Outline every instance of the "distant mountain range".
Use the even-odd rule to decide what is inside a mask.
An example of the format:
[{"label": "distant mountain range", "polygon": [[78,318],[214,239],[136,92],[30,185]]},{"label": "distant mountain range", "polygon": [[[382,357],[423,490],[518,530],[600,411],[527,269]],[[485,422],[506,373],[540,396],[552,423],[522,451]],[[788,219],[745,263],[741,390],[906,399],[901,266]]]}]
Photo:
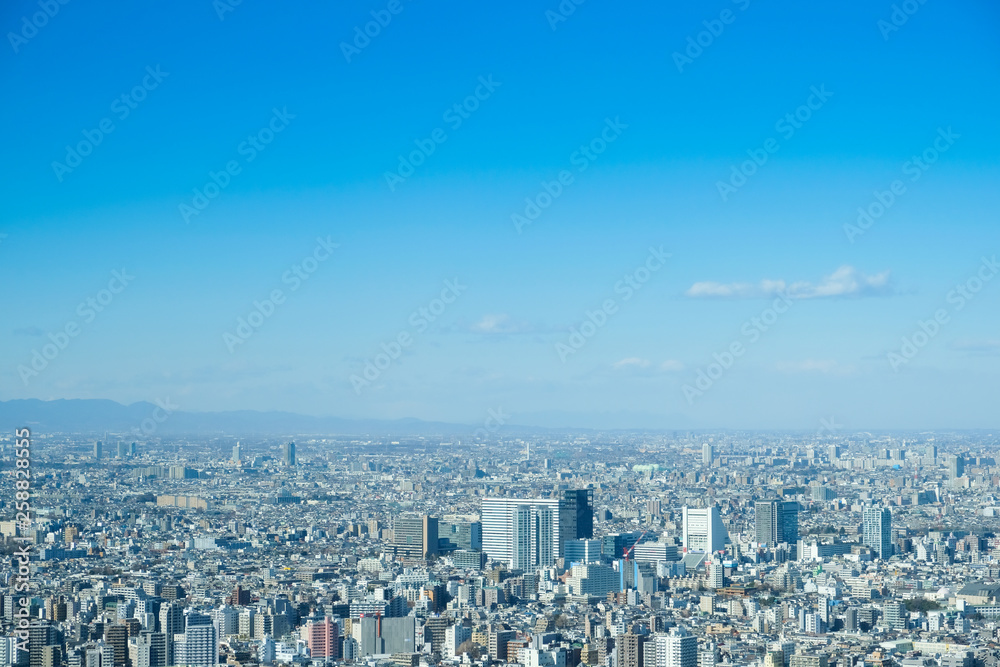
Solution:
[{"label": "distant mountain range", "polygon": [[360,419],[356,420],[331,417],[316,417],[277,411],[266,412],[252,411],[199,412],[173,411],[168,415],[154,403],[142,402],[125,405],[110,400],[94,399],[65,399],[46,401],[35,399],[0,400],[0,430],[11,435],[15,428],[29,427],[34,432],[100,434],[104,432],[144,435],[283,435],[306,434],[343,435],[472,435],[479,426],[425,421],[417,419],[382,420]]}]

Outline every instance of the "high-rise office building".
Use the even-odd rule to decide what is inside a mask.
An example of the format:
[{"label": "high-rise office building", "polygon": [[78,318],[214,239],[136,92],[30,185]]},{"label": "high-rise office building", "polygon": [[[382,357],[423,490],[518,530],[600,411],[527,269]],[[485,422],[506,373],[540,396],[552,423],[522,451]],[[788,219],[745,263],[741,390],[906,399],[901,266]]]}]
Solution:
[{"label": "high-rise office building", "polygon": [[296,450],[295,443],[290,441],[283,445],[283,462],[285,466],[291,467],[296,465]]},{"label": "high-rise office building", "polygon": [[438,530],[438,522],[436,518],[423,515],[404,515],[395,518],[393,528],[393,540],[391,546],[394,555],[402,558],[423,559],[437,554],[439,537]]},{"label": "high-rise office building", "polygon": [[711,553],[724,550],[727,532],[722,522],[718,507],[714,505],[707,508],[689,508],[685,506],[682,510],[683,526],[683,535],[682,544],[685,553],[698,552]]},{"label": "high-rise office building", "polygon": [[[439,545],[441,552],[450,552],[456,550],[482,551],[482,523],[474,521],[456,521],[454,522],[439,522],[438,529]],[[375,532],[369,526],[369,534]]]},{"label": "high-rise office building", "polygon": [[948,458],[948,473],[949,479],[953,480],[963,476],[964,474],[964,459],[958,455],[953,455]]},{"label": "high-rise office building", "polygon": [[874,551],[877,558],[888,559],[892,554],[892,518],[891,511],[887,508],[870,507],[863,510],[863,543],[868,546]]},{"label": "high-rise office building", "polygon": [[714,450],[713,445],[709,443],[704,443],[702,449],[702,464],[705,466],[711,466],[714,459]]},{"label": "high-rise office building", "polygon": [[237,442],[232,451],[232,460],[237,463],[242,463],[242,452],[241,443]]},{"label": "high-rise office building", "polygon": [[755,503],[755,542],[773,547],[782,543],[796,545],[798,540],[798,519],[799,503],[792,501],[769,500]]},{"label": "high-rise office building", "polygon": [[101,460],[103,453],[103,445],[102,441],[96,441],[93,448],[93,455],[95,460]]},{"label": "high-rise office building", "polygon": [[554,536],[558,530],[558,510],[550,506],[541,506],[521,504],[514,506],[512,513],[512,542],[513,548],[510,564],[513,569],[526,571],[552,565],[557,554],[557,550],[553,544]]},{"label": "high-rise office building", "polygon": [[[482,542],[483,550],[490,558],[510,564],[514,558],[515,522],[515,510],[521,506],[540,508],[546,507],[552,510],[553,535],[550,541],[553,559],[559,557],[559,545],[554,543],[560,538],[559,525],[559,514],[560,498],[530,499],[521,500],[506,498],[482,498],[481,505]],[[530,538],[530,533],[526,536],[523,530],[516,536],[520,539]]]},{"label": "high-rise office building", "polygon": [[593,538],[593,489],[568,489],[563,491],[558,513],[559,527],[560,531],[558,548],[562,556],[562,545],[568,540]]}]

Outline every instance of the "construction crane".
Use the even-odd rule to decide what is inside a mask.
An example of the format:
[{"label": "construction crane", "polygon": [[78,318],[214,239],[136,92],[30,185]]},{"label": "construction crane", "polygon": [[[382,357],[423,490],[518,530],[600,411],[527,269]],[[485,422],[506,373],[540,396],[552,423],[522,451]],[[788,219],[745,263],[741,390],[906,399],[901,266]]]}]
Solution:
[{"label": "construction crane", "polygon": [[630,553],[634,550],[634,548],[645,536],[649,531],[649,527],[642,532],[637,540],[628,548],[624,549],[623,558],[624,560],[628,561]]}]

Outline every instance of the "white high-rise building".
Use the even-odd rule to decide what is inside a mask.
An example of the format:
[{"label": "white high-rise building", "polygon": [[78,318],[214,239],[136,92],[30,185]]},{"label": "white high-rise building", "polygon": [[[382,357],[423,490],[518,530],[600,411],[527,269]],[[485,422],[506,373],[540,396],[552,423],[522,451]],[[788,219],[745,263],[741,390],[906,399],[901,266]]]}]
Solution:
[{"label": "white high-rise building", "polygon": [[711,466],[713,462],[714,458],[714,450],[713,445],[709,443],[704,443],[702,449],[702,462],[704,466]]},{"label": "white high-rise building", "polygon": [[187,610],[185,614],[185,632],[174,636],[174,664],[190,667],[214,667],[218,662],[218,640],[215,627],[209,615]]},{"label": "white high-rise building", "polygon": [[886,560],[893,554],[892,541],[892,518],[891,511],[887,508],[870,507],[863,510],[863,543],[874,551],[877,558]]},{"label": "white high-rise building", "polygon": [[[558,553],[553,547],[553,514],[558,515],[558,508],[554,511],[552,507],[523,504],[514,506],[512,513],[513,530],[512,534],[513,550],[510,562],[512,568],[525,571],[553,565]],[[558,537],[558,524],[554,537]]]},{"label": "white high-rise building", "polygon": [[[551,555],[535,554],[539,563],[551,564],[559,555],[560,547],[559,498],[533,499],[483,498],[481,508],[482,538],[482,549],[490,558],[500,561],[505,561],[513,567],[516,558],[520,569],[526,569],[523,564],[530,561],[532,549],[540,549]],[[548,535],[539,534],[539,530],[548,530]]]},{"label": "white high-rise building", "polygon": [[682,510],[683,520],[683,549],[685,553],[697,552],[710,553],[724,550],[727,532],[722,522],[718,508],[714,505],[707,508],[689,508],[685,506]]},{"label": "white high-rise building", "polygon": [[443,652],[443,658],[450,659],[456,657],[457,648],[472,637],[472,628],[459,624],[454,624],[445,629],[445,638]]},{"label": "white high-rise building", "polygon": [[672,628],[669,634],[655,634],[645,646],[645,654],[644,667],[698,667],[698,645],[696,637],[683,628]]},{"label": "white high-rise building", "polygon": [[722,563],[714,560],[707,564],[708,572],[708,588],[713,589],[724,588],[724,567]]}]

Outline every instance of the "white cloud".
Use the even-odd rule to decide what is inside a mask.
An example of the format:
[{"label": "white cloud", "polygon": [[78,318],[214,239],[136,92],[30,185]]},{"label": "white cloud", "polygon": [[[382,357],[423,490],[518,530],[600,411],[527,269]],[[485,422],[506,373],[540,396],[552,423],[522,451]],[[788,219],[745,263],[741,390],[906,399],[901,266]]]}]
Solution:
[{"label": "white cloud", "polygon": [[648,368],[651,362],[648,360],[635,357],[628,357],[630,358],[625,358],[613,364],[613,368],[617,370],[625,368]]},{"label": "white cloud", "polygon": [[528,324],[523,322],[513,322],[507,314],[486,314],[479,321],[470,326],[470,330],[475,333],[504,335],[509,334],[528,333],[534,329]]},{"label": "white cloud", "polygon": [[853,298],[888,295],[894,292],[890,282],[890,272],[886,271],[873,275],[866,275],[850,265],[844,265],[829,275],[825,276],[817,283],[802,281],[788,283],[784,280],[765,279],[756,284],[740,282],[736,283],[721,283],[709,281],[695,283],[684,294],[691,298],[721,298],[740,299],[767,298],[783,293],[794,299],[834,298],[838,297]]}]

